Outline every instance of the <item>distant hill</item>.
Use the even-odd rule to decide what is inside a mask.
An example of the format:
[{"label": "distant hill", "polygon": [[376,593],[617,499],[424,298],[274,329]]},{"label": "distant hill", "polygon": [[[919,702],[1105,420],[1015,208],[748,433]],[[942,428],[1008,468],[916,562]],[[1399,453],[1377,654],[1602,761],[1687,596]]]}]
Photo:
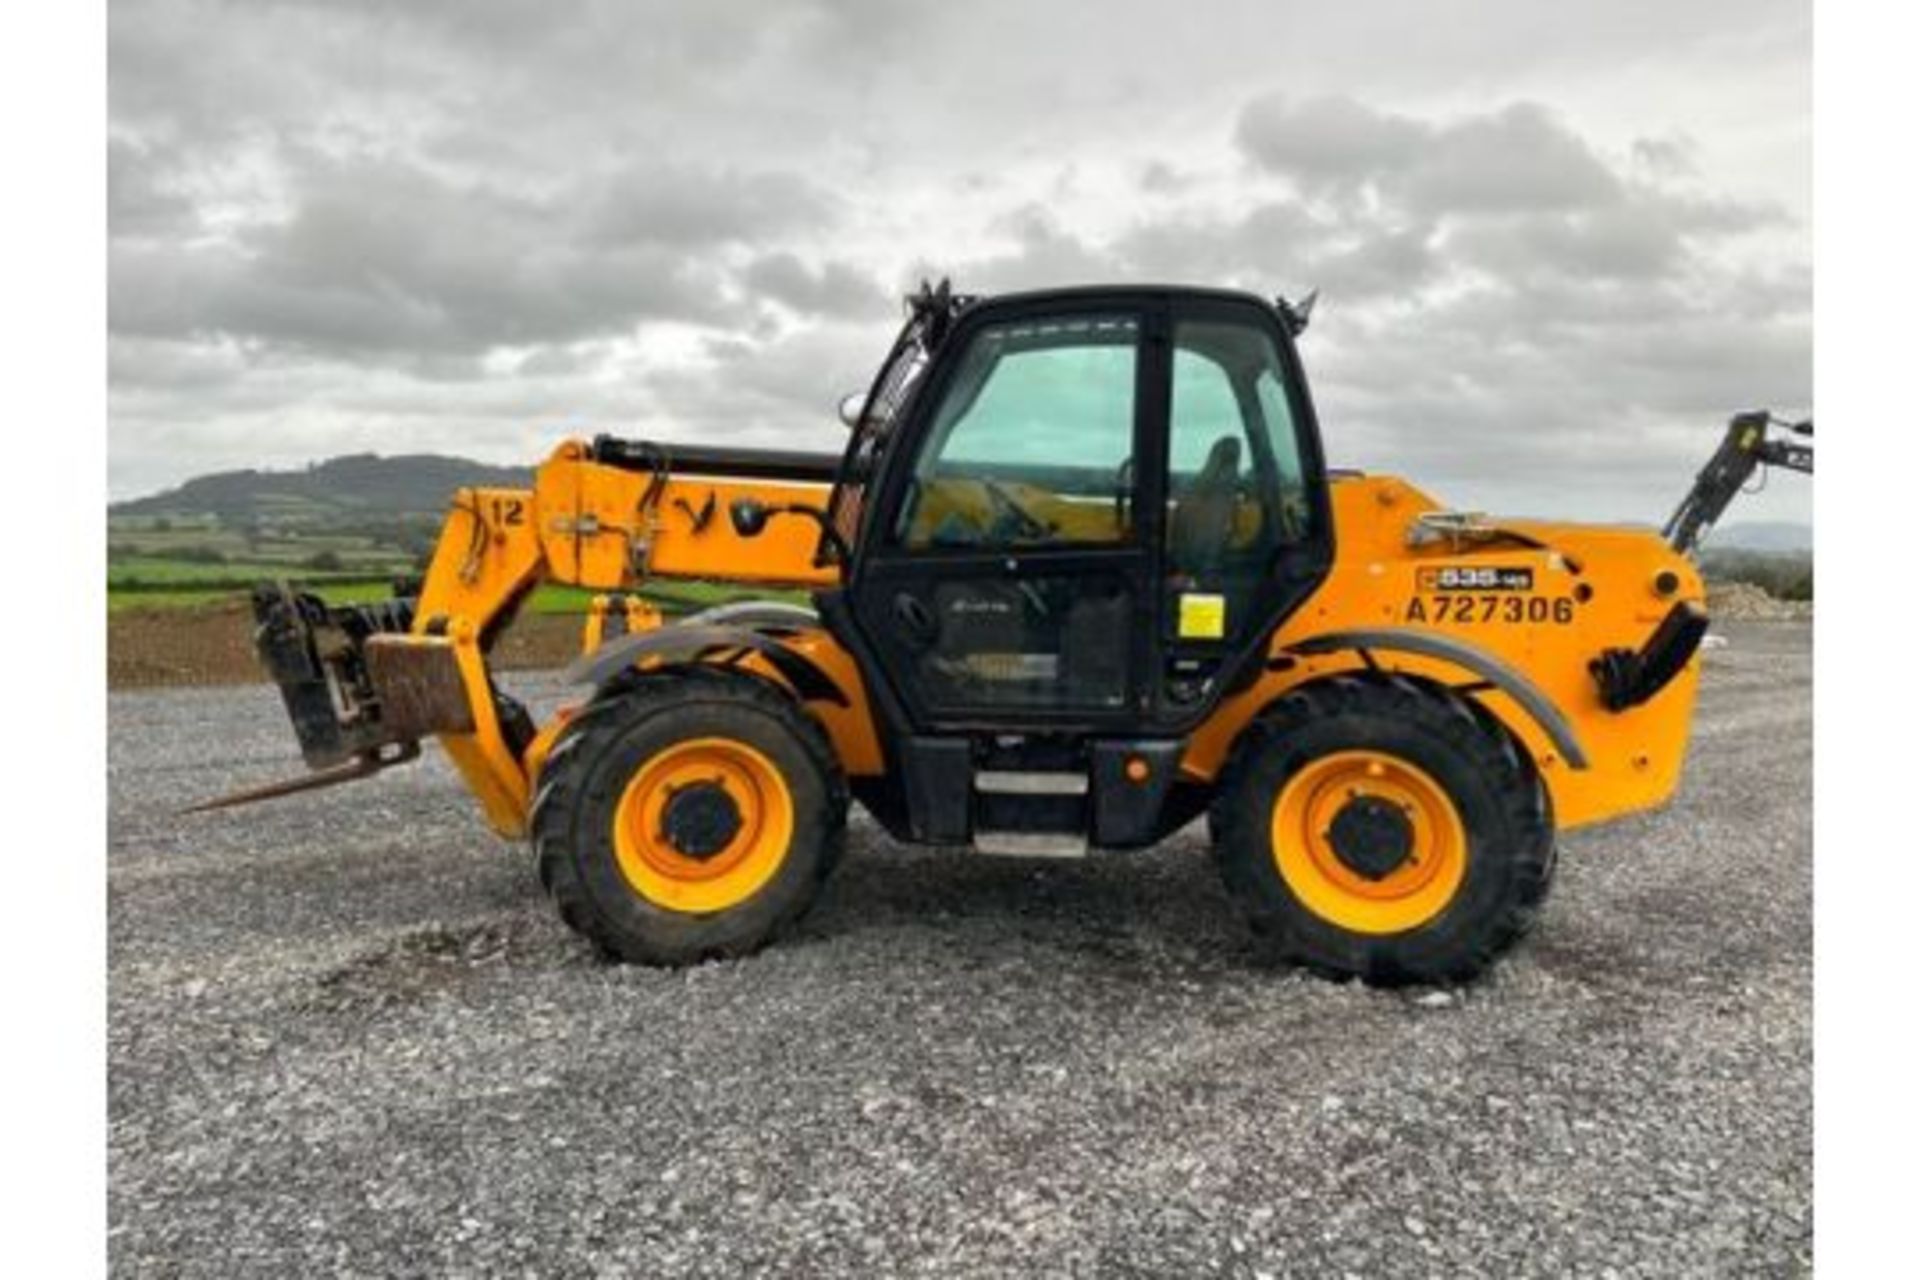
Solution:
[{"label": "distant hill", "polygon": [[267,518],[324,520],[346,516],[436,516],[443,513],[454,490],[465,486],[529,487],[533,473],[527,468],[493,466],[463,458],[424,454],[385,457],[370,453],[336,457],[296,471],[239,470],[197,476],[176,488],[109,506],[109,516],[171,516],[214,515],[227,522]]},{"label": "distant hill", "polygon": [[1805,524],[1786,521],[1768,522],[1739,522],[1716,528],[1707,538],[1707,545],[1716,549],[1764,552],[1810,552],[1813,548],[1813,529]]}]

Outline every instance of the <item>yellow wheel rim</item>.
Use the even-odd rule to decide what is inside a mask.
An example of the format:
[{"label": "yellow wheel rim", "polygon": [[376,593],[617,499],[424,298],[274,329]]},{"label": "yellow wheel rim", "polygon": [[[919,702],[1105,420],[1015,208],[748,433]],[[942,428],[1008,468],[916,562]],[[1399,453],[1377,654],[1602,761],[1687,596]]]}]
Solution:
[{"label": "yellow wheel rim", "polygon": [[[627,785],[615,809],[614,848],[621,872],[632,889],[653,905],[696,915],[726,910],[748,900],[774,876],[785,859],[794,830],[794,801],[783,776],[768,756],[746,743],[726,738],[700,738],[677,743],[649,758]],[[736,823],[713,842],[714,848],[681,849],[668,835],[668,806],[690,789],[698,789],[710,806],[723,795]]]},{"label": "yellow wheel rim", "polygon": [[[1391,934],[1418,927],[1441,913],[1457,894],[1468,864],[1465,827],[1449,795],[1430,775],[1403,759],[1373,750],[1337,752],[1311,761],[1290,778],[1273,803],[1270,843],[1278,870],[1295,897],[1315,915],[1342,928],[1366,934]],[[1353,865],[1334,836],[1336,819],[1361,810],[1378,814],[1390,811],[1404,855],[1392,868],[1367,875]]]}]

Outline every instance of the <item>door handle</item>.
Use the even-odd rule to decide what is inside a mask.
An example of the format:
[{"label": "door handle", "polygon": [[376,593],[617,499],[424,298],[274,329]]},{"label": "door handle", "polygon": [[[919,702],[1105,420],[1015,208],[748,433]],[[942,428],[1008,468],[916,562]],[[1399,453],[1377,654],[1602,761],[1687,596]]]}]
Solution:
[{"label": "door handle", "polygon": [[916,647],[929,647],[937,637],[938,629],[936,618],[922,601],[910,593],[902,592],[893,597],[891,609],[894,620],[905,638]]}]

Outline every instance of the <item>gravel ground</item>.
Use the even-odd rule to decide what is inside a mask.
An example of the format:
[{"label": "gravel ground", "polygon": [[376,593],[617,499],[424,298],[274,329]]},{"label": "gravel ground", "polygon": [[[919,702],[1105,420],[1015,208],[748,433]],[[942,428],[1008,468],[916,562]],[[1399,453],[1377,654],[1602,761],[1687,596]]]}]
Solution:
[{"label": "gravel ground", "polygon": [[[1059,1274],[1801,1274],[1811,1259],[1811,659],[1806,625],[1740,624],[1712,652],[1689,778],[1671,809],[1565,839],[1557,888],[1533,941],[1465,992],[1380,992],[1316,980],[1258,963],[1191,830],[1151,852],[1059,865],[906,850],[859,822],[848,859],[797,936],[755,958],[673,973],[597,963],[548,911],[522,849],[495,841],[438,759],[347,790],[213,817],[174,817],[175,803],[288,772],[290,732],[269,689],[113,694],[110,709],[110,1259],[118,1272],[163,1274]],[[541,705],[559,691],[533,677],[513,683]]]}]

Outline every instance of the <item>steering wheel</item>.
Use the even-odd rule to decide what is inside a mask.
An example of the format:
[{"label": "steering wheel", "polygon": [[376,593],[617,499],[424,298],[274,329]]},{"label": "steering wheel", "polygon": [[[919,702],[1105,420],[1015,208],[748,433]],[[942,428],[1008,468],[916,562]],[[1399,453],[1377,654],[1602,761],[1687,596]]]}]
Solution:
[{"label": "steering wheel", "polygon": [[1041,520],[1014,498],[998,480],[982,476],[982,486],[1000,514],[995,526],[1011,522],[1015,537],[1038,541],[1050,538],[1054,527]]},{"label": "steering wheel", "polygon": [[1305,538],[1311,512],[1304,490],[1288,487],[1282,491],[1278,504],[1278,515],[1283,537],[1290,542],[1298,542]]}]

